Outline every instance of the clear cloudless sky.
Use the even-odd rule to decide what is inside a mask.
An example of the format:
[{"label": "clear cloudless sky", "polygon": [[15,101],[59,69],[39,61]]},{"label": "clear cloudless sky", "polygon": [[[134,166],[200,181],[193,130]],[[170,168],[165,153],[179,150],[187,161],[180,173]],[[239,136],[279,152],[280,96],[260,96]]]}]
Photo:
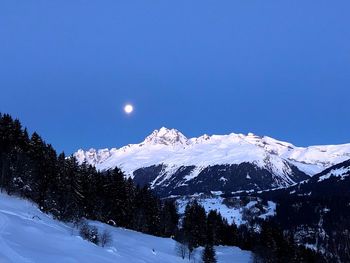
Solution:
[{"label": "clear cloudless sky", "polygon": [[[244,133],[253,132],[260,135],[267,135],[302,146],[316,144],[333,144],[350,142],[350,0],[331,1],[319,0],[288,1],[234,0],[172,0],[107,0],[103,1],[81,0],[12,0],[0,2],[0,112],[7,112],[18,118],[32,131],[36,130],[59,151],[63,150],[70,154],[79,148],[119,147],[129,143],[137,143],[154,130],[163,126],[180,130],[188,137],[210,134]],[[134,104],[135,112],[127,117],[122,110],[126,102]]]}]

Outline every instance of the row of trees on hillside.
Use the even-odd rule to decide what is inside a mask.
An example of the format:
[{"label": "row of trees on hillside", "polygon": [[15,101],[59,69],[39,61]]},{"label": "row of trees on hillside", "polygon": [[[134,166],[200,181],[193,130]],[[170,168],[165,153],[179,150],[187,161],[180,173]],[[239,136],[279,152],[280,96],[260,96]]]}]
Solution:
[{"label": "row of trees on hillside", "polygon": [[233,223],[229,224],[217,211],[210,211],[207,215],[202,205],[195,201],[186,205],[185,213],[182,224],[182,228],[178,232],[176,237],[179,242],[177,249],[179,256],[191,258],[195,248],[200,246],[205,247],[203,254],[203,258],[204,262],[215,262],[215,251],[214,246],[219,245],[224,245],[237,246],[245,250],[249,250],[254,252],[254,262],[293,262],[297,263],[302,262],[326,262],[323,256],[303,246],[298,246],[294,240],[293,235],[289,232],[284,232],[280,226],[271,220],[254,219],[248,224],[243,224],[238,227]]},{"label": "row of trees on hillside", "polygon": [[53,214],[58,220],[78,222],[82,218],[97,220],[151,234],[161,236],[173,236],[176,232],[179,217],[174,203],[160,200],[146,187],[140,188],[134,185],[132,179],[126,179],[122,172],[117,168],[111,171],[99,172],[93,167],[86,164],[79,165],[74,157],[67,158],[63,153],[58,155],[51,145],[46,143],[35,131],[30,137],[18,120],[14,120],[9,114],[0,115],[0,183],[1,191],[5,191],[9,194],[15,194],[30,199],[39,205],[40,210]]},{"label": "row of trees on hillside", "polygon": [[215,262],[215,254],[214,245],[234,245],[236,240],[237,228],[235,224],[228,224],[227,220],[222,217],[217,211],[212,210],[207,214],[204,208],[196,200],[187,204],[181,227],[178,231],[176,237],[175,237],[179,243],[177,249],[177,251],[182,258],[188,257],[190,260],[195,249],[200,246],[206,247],[203,253],[203,258],[204,262]]}]

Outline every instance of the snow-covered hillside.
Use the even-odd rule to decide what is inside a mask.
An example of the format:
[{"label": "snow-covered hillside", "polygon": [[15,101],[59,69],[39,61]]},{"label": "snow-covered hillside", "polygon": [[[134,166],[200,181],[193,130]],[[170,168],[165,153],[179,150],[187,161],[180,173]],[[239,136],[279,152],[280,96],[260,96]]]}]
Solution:
[{"label": "snow-covered hillside", "polygon": [[346,167],[344,167],[333,169],[327,173],[323,175],[318,178],[318,182],[328,179],[332,177],[337,177],[341,179],[343,179],[348,176],[350,176],[350,167],[348,166]]},{"label": "snow-covered hillside", "polygon": [[[78,263],[82,262],[101,263],[107,262],[132,263],[181,263],[188,262],[187,260],[183,260],[176,254],[175,247],[175,241],[168,238],[161,238],[143,234],[137,232],[114,227],[98,222],[89,222],[96,226],[100,229],[108,229],[112,235],[113,239],[112,243],[107,247],[103,248],[86,241],[77,235],[77,230],[72,229],[70,226],[61,222],[54,220],[49,216],[40,212],[36,206],[30,202],[13,197],[8,196],[4,194],[0,194],[0,263],[53,263],[57,262]],[[251,261],[251,253],[247,251],[243,251],[235,247],[217,247],[217,252],[218,262],[224,263],[235,262],[247,263]],[[200,257],[200,248],[197,252],[197,257]]]},{"label": "snow-covered hillside", "polygon": [[222,217],[226,219],[229,224],[235,223],[238,226],[247,223],[246,217],[248,217],[247,212],[249,213],[249,217],[253,218],[258,218],[265,219],[274,216],[276,212],[276,203],[269,201],[266,206],[261,203],[261,199],[256,198],[256,199],[249,201],[245,203],[238,197],[227,198],[223,198],[218,196],[209,197],[203,196],[189,196],[187,197],[181,197],[176,200],[178,207],[180,215],[184,215],[186,206],[189,202],[195,199],[199,204],[203,206],[207,213],[211,210],[215,210],[220,213]]},{"label": "snow-covered hillside", "polygon": [[[174,129],[163,128],[156,130],[141,143],[128,145],[118,149],[105,149],[99,150],[91,149],[87,151],[78,150],[74,155],[80,163],[85,161],[101,170],[109,169],[118,166],[129,176],[134,177],[137,170],[150,167],[157,168],[146,172],[149,176],[150,173],[157,174],[147,182],[154,188],[170,184],[174,174],[181,172],[182,178],[172,185],[173,188],[186,185],[209,167],[220,165],[219,170],[228,170],[230,165],[236,165],[247,163],[253,165],[249,169],[259,169],[267,171],[270,182],[266,184],[257,183],[257,178],[252,179],[249,170],[244,176],[249,181],[240,183],[241,186],[232,190],[263,189],[291,185],[317,173],[334,164],[350,159],[350,144],[322,146],[300,147],[265,136],[261,137],[250,133],[246,135],[241,134],[217,135],[210,136],[204,135],[197,138],[188,139],[180,132]],[[228,178],[220,175],[221,184],[222,188]],[[221,190],[223,189],[209,189],[213,190]],[[141,170],[141,174],[146,173]]]}]

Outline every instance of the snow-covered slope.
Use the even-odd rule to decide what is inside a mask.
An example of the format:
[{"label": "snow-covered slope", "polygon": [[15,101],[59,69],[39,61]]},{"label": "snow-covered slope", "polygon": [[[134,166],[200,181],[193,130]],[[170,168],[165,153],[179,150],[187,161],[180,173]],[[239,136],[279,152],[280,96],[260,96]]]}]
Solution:
[{"label": "snow-covered slope", "polygon": [[229,224],[233,223],[238,226],[242,225],[247,223],[247,210],[249,213],[250,219],[254,218],[258,218],[265,219],[271,217],[275,215],[276,207],[276,203],[268,200],[267,205],[263,204],[261,199],[255,198],[248,202],[244,203],[242,199],[238,197],[225,198],[217,196],[210,197],[202,196],[188,196],[179,198],[176,201],[180,215],[184,215],[186,206],[188,203],[195,199],[199,204],[203,206],[208,214],[211,210],[215,210],[220,213],[222,217],[226,219]]},{"label": "snow-covered slope", "polygon": [[[180,171],[182,177],[176,186],[185,185],[199,176],[206,168],[220,165],[220,170],[229,169],[229,165],[236,165],[247,163],[252,165],[251,169],[258,169],[266,171],[271,182],[265,185],[256,183],[256,178],[252,181],[249,171],[245,175],[250,186],[237,188],[232,190],[261,189],[291,185],[307,178],[305,175],[311,176],[334,164],[350,159],[350,144],[324,146],[298,147],[266,136],[262,137],[249,133],[248,135],[238,134],[203,136],[188,139],[180,132],[174,129],[163,128],[156,130],[141,143],[128,145],[118,149],[105,149],[99,150],[91,149],[87,151],[78,150],[74,155],[80,163],[85,161],[101,170],[109,169],[118,166],[129,176],[136,177],[135,171],[141,168],[154,167],[153,171],[147,170],[148,175],[153,174],[148,182],[155,188],[160,185],[169,184],[174,174]],[[228,178],[222,177],[222,185]],[[235,167],[233,173],[239,168]],[[214,191],[223,189],[210,189]]]},{"label": "snow-covered slope", "polygon": [[330,167],[327,169],[316,175],[305,183],[317,183],[329,181],[333,182],[333,183],[341,181],[349,181],[350,171],[350,160],[348,160]]},{"label": "snow-covered slope", "polygon": [[332,169],[325,174],[320,176],[319,175],[318,182],[328,179],[332,177],[337,177],[341,179],[341,180],[350,175],[350,166],[345,166],[347,167],[343,167]]},{"label": "snow-covered slope", "polygon": [[[0,195],[0,263],[60,263],[64,262],[71,263],[89,262],[94,263],[114,262],[125,263],[183,263],[189,261],[183,260],[175,253],[175,243],[172,239],[155,237],[128,230],[117,228],[97,222],[89,222],[93,225],[95,225],[100,229],[108,229],[112,235],[113,241],[108,247],[102,248],[84,240],[76,234],[76,230],[67,225],[52,219],[51,217],[40,212],[35,205],[27,201],[1,194]],[[219,263],[239,262],[243,263],[251,262],[251,253],[247,251],[243,251],[235,247],[216,247],[217,255]],[[200,257],[200,248],[197,252],[197,257]]]}]

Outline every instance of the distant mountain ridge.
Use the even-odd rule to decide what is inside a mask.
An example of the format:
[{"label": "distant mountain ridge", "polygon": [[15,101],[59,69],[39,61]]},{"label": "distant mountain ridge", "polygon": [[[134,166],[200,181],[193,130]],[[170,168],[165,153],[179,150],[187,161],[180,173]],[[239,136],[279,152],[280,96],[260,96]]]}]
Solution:
[{"label": "distant mountain ridge", "polygon": [[342,162],[350,158],[350,144],[301,147],[265,136],[261,137],[250,133],[246,135],[232,133],[228,135],[203,135],[197,138],[188,138],[176,129],[163,128],[154,131],[139,144],[130,144],[119,149],[114,148],[98,150],[92,149],[87,151],[78,150],[74,155],[80,163],[86,162],[101,170],[107,170],[118,166],[138,183],[143,184],[150,184],[155,191],[162,195],[180,195],[214,191],[230,192],[244,190],[261,190],[292,185],[308,178],[335,164]]}]

